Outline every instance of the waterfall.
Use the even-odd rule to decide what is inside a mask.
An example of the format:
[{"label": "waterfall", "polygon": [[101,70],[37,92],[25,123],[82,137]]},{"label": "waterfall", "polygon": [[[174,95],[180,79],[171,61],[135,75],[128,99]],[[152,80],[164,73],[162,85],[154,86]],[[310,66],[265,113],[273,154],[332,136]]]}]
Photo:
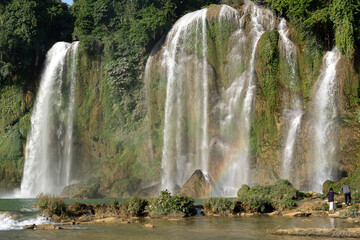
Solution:
[{"label": "waterfall", "polygon": [[[208,69],[206,56],[207,52],[206,33],[206,17],[207,9],[203,9],[183,16],[173,27],[166,39],[163,60],[163,65],[165,69],[167,82],[166,94],[164,129],[164,144],[162,156],[162,188],[174,192],[177,187],[183,185],[195,169],[200,168],[204,171],[207,171],[208,159],[208,144],[207,127],[208,121],[207,116],[208,112],[207,108],[208,100]],[[188,76],[189,67],[196,73],[193,80],[196,88],[192,95],[194,102],[195,109],[189,109],[194,116],[195,121],[194,126],[188,126],[196,131],[195,143],[196,147],[195,156],[187,151],[185,144],[187,132],[184,131],[187,126],[187,122],[186,109],[192,107],[187,106],[186,100],[185,91],[190,91],[184,84]],[[185,44],[190,42],[196,45],[194,51],[202,54],[194,54],[190,57],[186,57]],[[194,66],[188,66],[193,62]],[[194,157],[195,161],[191,161]]]},{"label": "waterfall", "polygon": [[337,111],[336,102],[336,92],[337,88],[336,73],[336,66],[341,56],[336,47],[331,51],[327,52],[324,56],[320,71],[319,77],[314,87],[312,109],[314,109],[313,116],[314,123],[313,126],[314,134],[313,145],[314,149],[312,157],[313,162],[312,167],[310,189],[317,192],[322,192],[322,185],[327,179],[335,180],[334,160],[336,147],[336,140],[335,138],[337,125],[336,124]]},{"label": "waterfall", "polygon": [[280,23],[278,27],[278,31],[280,36],[280,50],[283,51],[290,69],[286,73],[287,76],[283,76],[289,79],[289,86],[291,91],[289,99],[290,102],[283,112],[284,120],[287,126],[287,130],[285,134],[285,147],[283,151],[282,158],[282,169],[281,176],[282,178],[291,180],[293,154],[297,133],[301,123],[301,118],[303,114],[300,97],[296,91],[297,85],[297,76],[296,72],[297,62],[297,51],[296,47],[292,41],[288,38],[287,33],[288,28],[287,28],[285,19],[281,19]]},{"label": "waterfall", "polygon": [[[148,59],[146,68],[145,79],[151,85],[150,76],[160,76],[160,81],[163,77],[166,84],[165,114],[163,125],[163,135],[161,188],[176,192],[188,179],[196,169],[201,169],[205,175],[217,174],[215,167],[220,167],[227,177],[221,180],[221,187],[225,189],[226,195],[235,196],[238,188],[244,183],[251,184],[250,150],[249,148],[253,109],[255,102],[256,80],[255,71],[256,51],[258,42],[264,31],[275,28],[275,17],[270,11],[257,6],[250,1],[246,0],[243,9],[243,15],[234,9],[226,5],[213,7],[210,12],[204,9],[187,14],[177,21],[168,34],[162,47]],[[227,49],[222,47],[221,37],[224,26],[230,37]],[[225,78],[229,85],[217,86],[219,78]],[[214,85],[220,88],[218,92],[210,98]],[[214,160],[214,151],[220,155],[222,159]],[[223,59],[221,63],[214,68],[214,64],[218,64],[217,59]],[[213,126],[215,122],[220,124],[217,128]],[[160,67],[156,62],[161,62]]]},{"label": "waterfall", "polygon": [[57,42],[48,52],[46,57],[45,66],[41,78],[39,89],[31,118],[31,129],[27,141],[26,146],[24,170],[19,197],[36,197],[39,193],[60,194],[63,188],[70,183],[71,179],[70,173],[72,160],[72,143],[73,119],[75,103],[76,67],[76,58],[78,46],[78,42],[71,43]]},{"label": "waterfall", "polygon": [[[240,20],[240,29],[234,33],[234,38],[238,38],[238,42],[230,53],[230,64],[239,64],[239,60],[247,62],[248,67],[242,72],[240,76],[235,77],[233,82],[229,88],[225,90],[223,105],[223,113],[224,117],[220,124],[224,135],[223,139],[229,138],[235,128],[237,131],[235,135],[236,147],[234,144],[226,145],[223,151],[229,156],[226,164],[225,162],[227,175],[220,184],[223,190],[223,195],[228,196],[236,196],[237,190],[244,184],[251,184],[252,180],[250,177],[251,173],[250,162],[250,133],[252,121],[253,109],[255,102],[256,83],[255,68],[255,56],[258,42],[260,38],[265,31],[273,28],[275,23],[275,18],[271,12],[255,5],[250,1],[245,1],[244,9],[244,13]],[[250,13],[251,21],[251,29],[248,37],[245,32],[245,17]],[[244,53],[245,43],[249,38],[251,42],[250,59],[246,60],[246,50]]]}]

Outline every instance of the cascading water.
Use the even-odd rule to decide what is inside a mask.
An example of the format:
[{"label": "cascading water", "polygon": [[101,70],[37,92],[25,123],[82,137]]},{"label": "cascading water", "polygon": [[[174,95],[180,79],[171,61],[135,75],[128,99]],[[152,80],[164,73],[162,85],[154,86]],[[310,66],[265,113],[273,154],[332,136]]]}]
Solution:
[{"label": "cascading water", "polygon": [[[239,64],[238,60],[246,62],[248,66],[241,75],[235,78],[231,86],[224,92],[223,113],[224,117],[220,124],[224,136],[221,138],[226,139],[235,128],[238,131],[236,137],[237,146],[232,145],[230,148],[227,144],[223,150],[228,157],[225,164],[227,171],[227,176],[220,184],[223,191],[223,195],[228,196],[236,196],[237,190],[244,184],[251,184],[250,173],[251,175],[250,160],[250,151],[249,146],[253,107],[255,103],[256,80],[255,73],[255,56],[258,42],[260,38],[265,31],[273,28],[275,24],[275,18],[270,11],[264,9],[257,6],[250,1],[245,1],[244,10],[244,14],[240,19],[240,29],[234,33],[234,38],[238,38],[239,42],[230,53],[230,64]],[[245,59],[246,52],[241,52],[245,47],[245,41],[251,38],[251,48],[250,59]],[[252,27],[248,37],[245,33],[245,18],[248,13],[251,17],[251,23]]]},{"label": "cascading water", "polygon": [[329,179],[331,180],[335,180],[334,157],[336,146],[336,140],[335,138],[337,125],[336,124],[337,111],[336,102],[336,91],[337,87],[336,74],[336,67],[341,56],[336,47],[333,50],[326,53],[323,59],[319,77],[314,87],[313,98],[313,110],[314,108],[313,117],[314,123],[313,128],[314,132],[313,145],[313,157],[311,177],[312,181],[310,184],[310,190],[318,192],[322,192],[322,186],[324,182]]},{"label": "cascading water", "polygon": [[71,179],[70,172],[72,160],[72,143],[73,121],[75,99],[76,69],[76,58],[78,46],[78,42],[71,43],[58,42],[48,51],[45,64],[44,72],[42,73],[39,91],[35,103],[31,119],[31,129],[27,140],[24,169],[20,192],[18,197],[35,197],[40,193],[59,194],[64,187],[70,183]]},{"label": "cascading water", "polygon": [[[182,186],[194,170],[200,168],[206,171],[208,158],[207,121],[207,101],[208,96],[207,73],[208,69],[206,55],[207,48],[206,39],[206,17],[207,9],[203,9],[186,15],[177,22],[169,33],[165,45],[163,63],[167,76],[167,84],[165,110],[164,135],[164,145],[162,157],[162,189],[168,189],[173,192],[177,186]],[[196,147],[195,156],[187,151],[184,141],[186,133],[184,130],[186,122],[185,110],[190,107],[186,105],[184,91],[188,91],[184,85],[189,66],[189,62],[195,62],[194,71],[196,74],[194,78],[196,89],[192,94],[195,102],[195,109],[191,110],[195,120],[194,126],[188,126],[196,130],[195,143]],[[195,52],[201,52],[200,56],[196,55],[186,58],[183,46],[191,38],[196,40]],[[193,36],[191,29],[195,29],[195,36]],[[195,158],[195,162],[189,160]],[[200,116],[195,113],[202,113]]]},{"label": "cascading water", "polygon": [[[151,86],[150,76],[163,76],[166,80],[166,92],[162,156],[162,189],[168,189],[173,192],[185,183],[196,169],[201,169],[205,175],[217,173],[215,167],[220,167],[227,177],[221,180],[220,187],[226,189],[226,195],[236,195],[236,190],[244,183],[250,184],[250,164],[249,141],[256,87],[255,65],[257,44],[264,31],[275,28],[275,18],[271,11],[258,7],[250,1],[245,0],[242,18],[239,12],[229,6],[223,5],[212,8],[211,12],[205,9],[190,13],[179,19],[168,34],[163,47],[158,50],[160,54],[154,53],[147,62],[145,77]],[[227,87],[209,98],[209,92],[213,92],[214,86],[218,84],[219,73],[230,83]],[[228,49],[222,48],[221,31],[228,31],[230,39]],[[220,66],[218,70],[214,69],[214,63],[220,59],[226,59]],[[214,160],[214,151],[221,155],[222,161]],[[209,123],[219,122],[220,126],[209,128]],[[250,22],[246,16],[250,16]],[[213,50],[215,44],[217,50]],[[161,62],[160,68],[157,62]]]},{"label": "cascading water", "polygon": [[285,134],[285,147],[283,151],[282,158],[282,169],[281,176],[282,178],[291,180],[292,166],[292,162],[294,149],[296,138],[297,133],[301,123],[301,118],[303,114],[300,98],[296,91],[297,85],[297,76],[296,72],[297,62],[297,51],[296,47],[292,41],[288,38],[287,33],[288,28],[287,28],[285,19],[281,19],[278,30],[280,37],[280,43],[281,49],[284,53],[289,67],[289,71],[285,71],[288,77],[284,77],[289,79],[289,85],[291,92],[288,106],[284,109],[283,114],[285,121],[285,125],[287,125],[287,130]]}]

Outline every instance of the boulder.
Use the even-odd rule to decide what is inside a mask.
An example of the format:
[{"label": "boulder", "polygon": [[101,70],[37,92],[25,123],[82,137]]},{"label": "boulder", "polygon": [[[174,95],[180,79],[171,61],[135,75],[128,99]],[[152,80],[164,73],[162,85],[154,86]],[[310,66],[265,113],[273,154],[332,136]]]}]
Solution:
[{"label": "boulder", "polygon": [[289,213],[283,214],[283,216],[288,217],[307,217],[311,215],[311,213],[303,212],[293,212]]},{"label": "boulder", "polygon": [[144,227],[149,228],[154,228],[154,225],[153,225],[149,223],[148,224],[144,224]]},{"label": "boulder", "polygon": [[62,228],[56,225],[49,224],[45,224],[37,225],[33,224],[35,225],[33,229],[38,230],[55,230],[62,229]]},{"label": "boulder", "polygon": [[33,229],[37,226],[34,224],[30,224],[32,225],[26,225],[22,228],[25,229]]},{"label": "boulder", "polygon": [[192,175],[187,181],[181,188],[179,192],[180,193],[195,198],[203,198],[208,197],[210,196],[212,191],[215,191],[216,188],[214,183],[210,175],[208,174],[204,174],[203,171],[199,170],[195,170],[195,171]]}]

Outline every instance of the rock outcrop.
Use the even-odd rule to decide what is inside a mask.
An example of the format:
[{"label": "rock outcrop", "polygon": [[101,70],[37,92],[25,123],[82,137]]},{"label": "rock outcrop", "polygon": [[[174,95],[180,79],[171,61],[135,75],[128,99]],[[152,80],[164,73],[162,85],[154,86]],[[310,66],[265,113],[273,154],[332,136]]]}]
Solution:
[{"label": "rock outcrop", "polygon": [[346,237],[351,238],[356,238],[360,237],[360,228],[296,228],[292,229],[278,229],[272,232],[272,234],[277,235],[285,235],[304,236],[333,237],[342,238]]},{"label": "rock outcrop", "polygon": [[212,191],[215,191],[216,187],[212,179],[209,174],[204,174],[201,170],[197,169],[188,180],[181,188],[179,193],[181,193],[194,198],[202,198],[210,196]]}]

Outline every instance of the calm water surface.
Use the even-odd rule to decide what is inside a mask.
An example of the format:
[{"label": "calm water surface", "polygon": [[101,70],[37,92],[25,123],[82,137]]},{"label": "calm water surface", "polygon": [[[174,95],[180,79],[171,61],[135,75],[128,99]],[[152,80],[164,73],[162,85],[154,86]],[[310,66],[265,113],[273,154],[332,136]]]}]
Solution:
[{"label": "calm water surface", "polygon": [[[4,230],[0,231],[0,239],[96,239],[145,239],[149,240],[156,239],[169,239],[173,240],[182,239],[268,239],[272,240],[279,239],[285,239],[293,240],[297,239],[308,240],[313,238],[307,237],[272,236],[269,232],[274,229],[279,228],[310,227],[318,227],[322,228],[337,227],[354,227],[355,225],[344,220],[339,219],[314,217],[304,218],[291,218],[271,216],[255,216],[253,217],[194,217],[182,219],[177,221],[153,219],[142,219],[140,223],[126,224],[85,224],[73,226],[63,226],[67,229],[54,231],[28,230]],[[37,209],[33,207],[35,199],[28,199],[0,200],[0,201],[0,211],[10,211],[18,214],[17,223],[20,223],[26,219],[34,219],[38,213]],[[155,228],[149,229],[142,226],[146,223],[154,224]],[[109,200],[86,200],[86,202],[103,202]],[[9,224],[0,218],[0,225]],[[325,240],[331,238],[316,238]]]}]

